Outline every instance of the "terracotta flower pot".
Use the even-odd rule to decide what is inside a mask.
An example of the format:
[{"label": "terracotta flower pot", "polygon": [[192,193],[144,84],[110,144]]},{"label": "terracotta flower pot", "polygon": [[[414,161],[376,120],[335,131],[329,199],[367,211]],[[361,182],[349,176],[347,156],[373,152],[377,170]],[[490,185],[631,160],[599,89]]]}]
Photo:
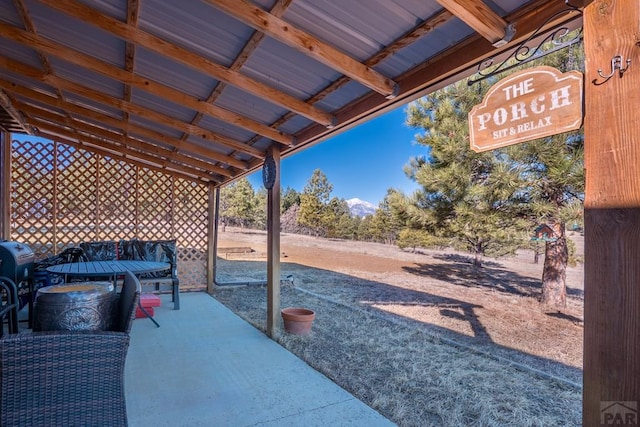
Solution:
[{"label": "terracotta flower pot", "polygon": [[281,315],[283,319],[285,331],[292,334],[301,335],[307,335],[311,332],[311,328],[315,315],[314,311],[303,308],[286,308],[281,310]]}]

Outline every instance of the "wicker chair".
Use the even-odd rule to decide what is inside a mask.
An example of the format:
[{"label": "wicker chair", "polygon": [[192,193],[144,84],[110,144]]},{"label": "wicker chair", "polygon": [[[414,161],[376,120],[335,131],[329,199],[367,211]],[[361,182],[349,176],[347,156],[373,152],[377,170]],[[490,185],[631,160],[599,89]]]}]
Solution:
[{"label": "wicker chair", "polygon": [[127,426],[127,420],[124,390],[124,369],[130,338],[130,333],[141,290],[140,283],[134,275],[128,272],[118,301],[116,331],[59,331],[20,333],[6,336],[0,340],[1,365],[0,414],[0,426]]}]

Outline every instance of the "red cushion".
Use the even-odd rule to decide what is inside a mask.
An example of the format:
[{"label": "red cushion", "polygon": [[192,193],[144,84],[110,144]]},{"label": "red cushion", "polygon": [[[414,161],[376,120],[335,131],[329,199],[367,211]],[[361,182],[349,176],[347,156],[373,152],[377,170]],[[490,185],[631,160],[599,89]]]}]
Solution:
[{"label": "red cushion", "polygon": [[[140,307],[137,307],[136,310],[136,314],[135,318],[145,318],[146,316],[142,310],[141,311]],[[154,316],[154,308],[152,307],[145,307],[145,309],[150,316]]]},{"label": "red cushion", "polygon": [[160,299],[157,295],[151,294],[141,294],[140,299],[140,303],[143,307],[147,308],[152,307],[158,307],[162,304]]}]

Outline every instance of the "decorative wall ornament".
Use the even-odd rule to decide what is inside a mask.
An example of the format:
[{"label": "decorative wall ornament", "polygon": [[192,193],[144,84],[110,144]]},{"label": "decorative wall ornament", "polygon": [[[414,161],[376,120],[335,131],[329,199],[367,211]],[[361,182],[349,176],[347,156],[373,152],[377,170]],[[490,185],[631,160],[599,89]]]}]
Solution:
[{"label": "decorative wall ornament", "polygon": [[276,163],[273,156],[269,155],[265,158],[262,170],[262,177],[264,186],[267,190],[271,190],[274,186],[276,175]]},{"label": "decorative wall ornament", "polygon": [[578,13],[582,16],[582,11],[578,8],[569,4],[569,0],[565,0],[567,8],[555,14],[548,19],[535,31],[525,40],[516,47],[508,57],[501,62],[496,64],[496,57],[490,57],[478,64],[478,68],[477,77],[468,80],[468,85],[470,86],[498,74],[540,58],[562,49],[567,48],[582,41],[583,37],[583,33],[582,28],[574,32],[569,27],[565,26],[557,28],[549,33],[540,41],[537,40],[541,35],[542,31],[548,24],[564,14],[571,13]]}]

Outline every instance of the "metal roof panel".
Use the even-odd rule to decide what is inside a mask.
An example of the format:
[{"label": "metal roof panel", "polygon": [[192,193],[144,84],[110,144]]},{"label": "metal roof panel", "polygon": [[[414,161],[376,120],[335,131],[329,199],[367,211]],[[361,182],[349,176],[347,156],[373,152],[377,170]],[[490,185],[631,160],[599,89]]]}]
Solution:
[{"label": "metal roof panel", "polygon": [[218,81],[192,68],[139,46],[136,50],[134,69],[135,73],[141,76],[173,88],[199,99],[207,99]]},{"label": "metal roof panel", "polygon": [[39,3],[28,0],[28,8],[35,27],[39,35],[67,46],[89,55],[99,58],[103,61],[122,67],[124,63],[124,56],[125,42],[98,28],[82,21],[77,20]]},{"label": "metal roof panel", "polygon": [[161,0],[145,0],[141,5],[139,28],[165,40],[171,42],[223,65],[229,66],[252,33],[252,29],[227,16],[215,8],[200,1],[183,1],[177,2]]},{"label": "metal roof panel", "polygon": [[307,99],[330,84],[334,80],[341,76],[341,74],[317,61],[278,41],[267,37],[262,42],[260,46],[250,57],[242,69],[242,73],[250,76],[282,91],[301,99]]},{"label": "metal roof panel", "polygon": [[51,58],[50,62],[55,74],[60,77],[68,81],[73,82],[118,98],[122,97],[124,88],[123,84],[112,79],[91,71],[85,68],[78,67],[65,61],[55,58]]},{"label": "metal roof panel", "polygon": [[247,117],[262,123],[269,124],[274,122],[289,111],[271,103],[264,99],[254,96],[232,86],[227,86],[221,96],[216,100],[216,104],[231,111],[239,113]]},{"label": "metal roof panel", "polygon": [[184,122],[190,122],[196,114],[196,111],[167,100],[154,94],[134,88],[132,90],[131,102],[136,105],[171,117]]}]

